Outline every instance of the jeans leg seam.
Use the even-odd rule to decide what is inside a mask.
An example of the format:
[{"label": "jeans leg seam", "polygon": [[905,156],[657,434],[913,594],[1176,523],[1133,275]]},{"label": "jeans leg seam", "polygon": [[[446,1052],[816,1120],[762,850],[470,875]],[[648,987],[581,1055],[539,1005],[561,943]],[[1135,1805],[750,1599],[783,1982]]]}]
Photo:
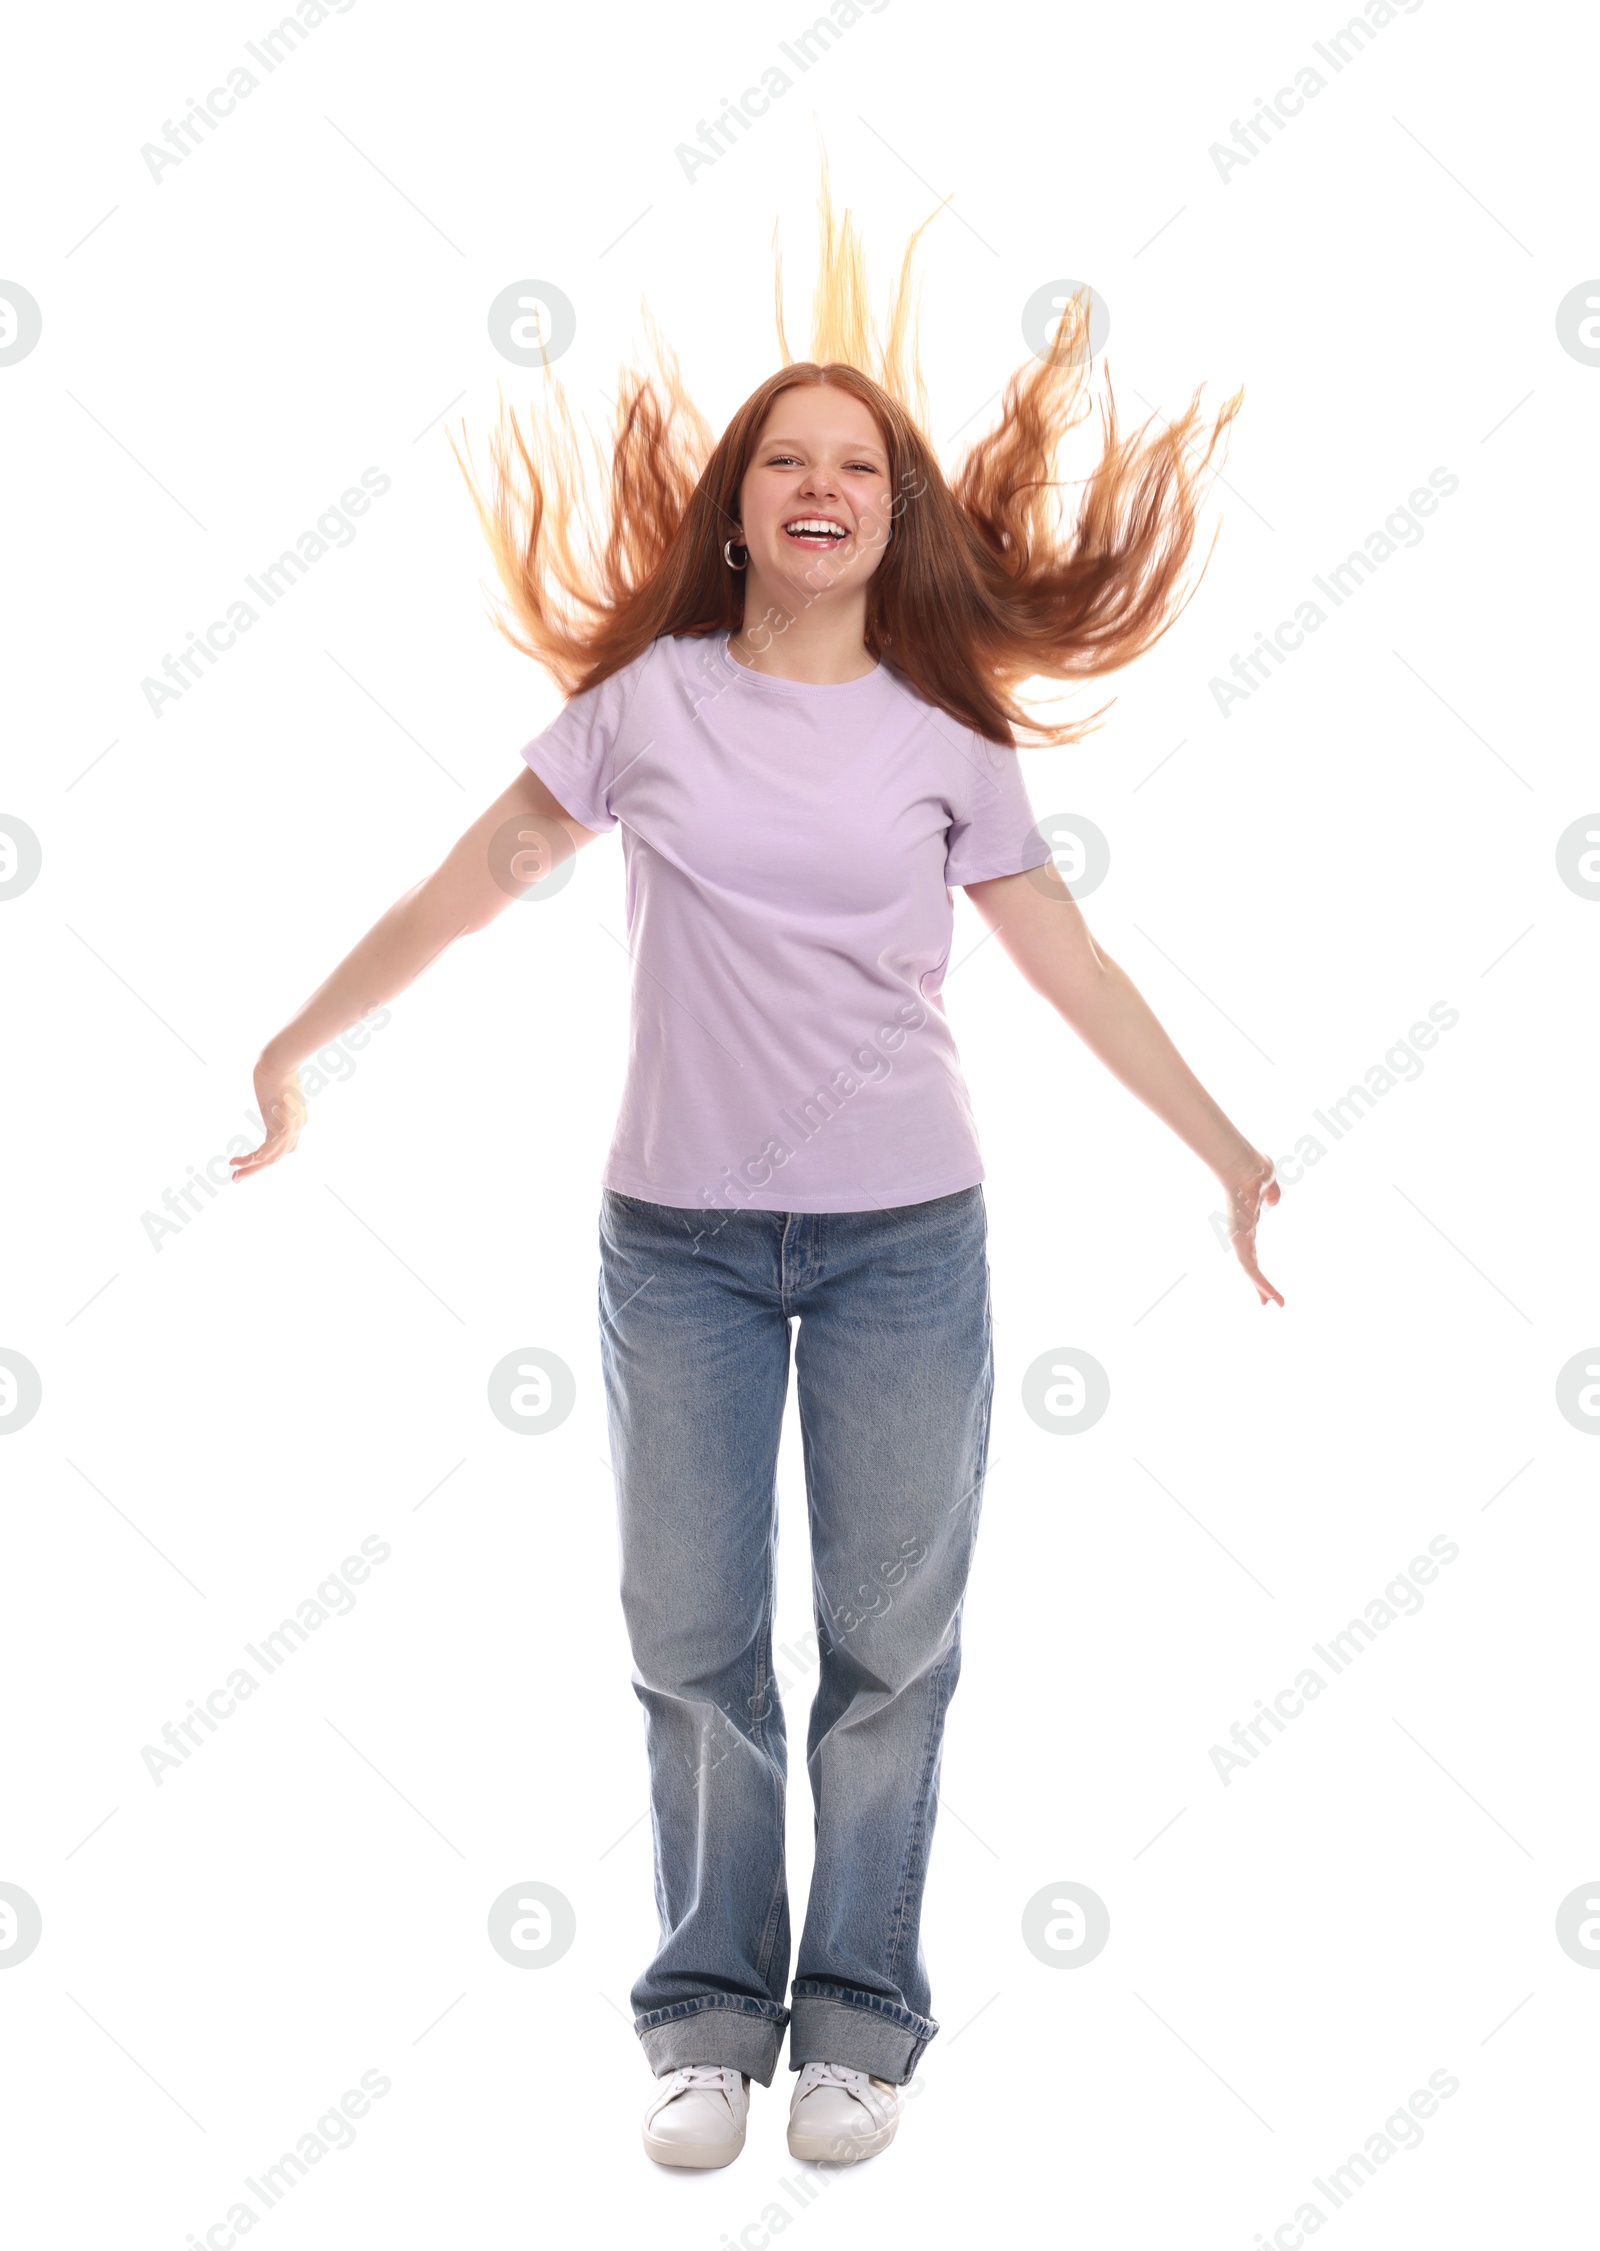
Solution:
[{"label": "jeans leg seam", "polygon": [[926,2037],[922,2029],[932,2021],[925,2013],[913,2010],[903,2004],[889,2003],[879,1996],[862,1993],[841,1980],[814,1979],[796,1980],[796,1986],[821,1984],[825,1989],[819,1994],[797,1993],[796,2000],[816,2000],[856,2009],[862,2014],[879,2018],[918,2038]]},{"label": "jeans leg seam", "polygon": [[[936,1668],[934,1697],[930,1713],[916,1815],[908,1841],[892,1914],[888,1974],[902,1992],[902,1964],[907,1926],[906,1909],[911,1890],[912,1872],[920,1848],[926,1874],[929,1790],[949,1701],[945,1684],[959,1649],[966,1580],[975,1548],[978,1506],[976,1496],[963,1573],[963,1594],[956,1607],[951,1644]],[[986,1309],[985,1330],[985,1361],[986,1377],[981,1415],[978,1459],[987,1470],[987,1435],[992,1394],[992,1361]]]},{"label": "jeans leg seam", "polygon": [[[928,1723],[916,1814],[911,1826],[891,1918],[891,1942],[887,1960],[887,1975],[902,1992],[901,1969],[906,1929],[906,1908],[911,1889],[913,1869],[920,1847],[926,1862],[925,1846],[930,1783],[944,1717],[948,1704],[944,1684],[958,1641],[953,1641],[934,1673],[934,1696]],[[959,1617],[955,1629],[959,1636]]]},{"label": "jeans leg seam", "polygon": [[[762,1712],[753,1729],[754,1740],[769,1764],[775,1765],[767,1743],[764,1698],[769,1672],[770,1640],[775,1607],[776,1573],[774,1545],[777,1488],[774,1482],[766,1561],[766,1583],[757,1653],[758,1707]],[[782,1905],[786,1892],[786,1870],[784,1854],[785,1808],[783,1794],[780,1790],[778,1815],[779,1841],[776,1878],[757,1955],[756,1969],[762,1978],[767,1979],[780,1924]]]},{"label": "jeans leg seam", "polygon": [[635,2031],[642,2033],[688,2022],[700,2014],[723,2013],[741,2016],[775,2028],[781,2033],[786,2029],[791,2012],[782,2004],[769,2002],[758,2003],[754,1997],[707,1995],[655,2010],[637,2013],[634,2020]]},{"label": "jeans leg seam", "polygon": [[778,1932],[786,1886],[786,1872],[780,1855],[779,1867],[764,1927],[756,1965],[758,1974],[765,1980],[769,1979],[770,1966]]}]

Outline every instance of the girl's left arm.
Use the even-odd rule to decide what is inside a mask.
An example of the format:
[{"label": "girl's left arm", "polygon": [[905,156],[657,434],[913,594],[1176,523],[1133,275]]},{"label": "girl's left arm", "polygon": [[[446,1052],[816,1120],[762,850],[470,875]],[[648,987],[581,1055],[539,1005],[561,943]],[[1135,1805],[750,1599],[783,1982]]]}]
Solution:
[{"label": "girl's left arm", "polygon": [[1255,1256],[1254,1231],[1262,1203],[1277,1204],[1281,1195],[1271,1160],[1253,1147],[1197,1079],[1124,969],[1095,943],[1080,909],[1052,861],[1039,868],[962,887],[1027,982],[1050,1002],[1112,1073],[1182,1139],[1215,1174],[1227,1195],[1231,1238],[1262,1303],[1285,1304],[1281,1294],[1260,1272]]}]

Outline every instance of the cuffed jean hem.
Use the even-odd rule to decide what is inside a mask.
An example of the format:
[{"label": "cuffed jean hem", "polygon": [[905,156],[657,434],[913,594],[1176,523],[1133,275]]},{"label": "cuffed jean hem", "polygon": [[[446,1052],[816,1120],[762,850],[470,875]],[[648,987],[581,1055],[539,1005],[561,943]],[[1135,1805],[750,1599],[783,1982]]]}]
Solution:
[{"label": "cuffed jean hem", "polygon": [[854,1994],[816,1980],[796,1980],[793,1985],[789,2051],[790,2068],[797,2071],[808,2061],[830,2061],[900,2085],[911,2080],[923,2052],[939,2029],[937,2023],[872,1995]]},{"label": "cuffed jean hem", "polygon": [[783,2007],[763,2007],[749,1999],[709,1997],[650,2012],[636,2021],[635,2028],[653,2072],[658,2077],[683,2064],[704,2063],[736,2068],[763,2086],[771,2086],[791,2012]]}]

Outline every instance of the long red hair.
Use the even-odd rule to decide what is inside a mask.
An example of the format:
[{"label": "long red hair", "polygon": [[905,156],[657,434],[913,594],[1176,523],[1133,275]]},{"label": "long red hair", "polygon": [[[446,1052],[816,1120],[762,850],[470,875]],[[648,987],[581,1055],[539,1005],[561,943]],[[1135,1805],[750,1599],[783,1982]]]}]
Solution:
[{"label": "long red hair", "polygon": [[[561,384],[545,362],[555,412],[530,448],[504,402],[491,446],[495,493],[488,504],[457,454],[513,613],[492,620],[511,643],[537,660],[569,697],[619,671],[661,635],[737,631],[743,620],[743,584],[724,559],[723,541],[738,534],[741,486],[774,398],[796,384],[832,384],[862,400],[880,426],[897,502],[893,533],[867,586],[864,645],[928,701],[993,741],[1065,744],[1080,739],[1106,711],[1047,724],[1021,708],[1016,691],[1030,679],[1089,680],[1124,667],[1165,633],[1195,589],[1183,579],[1194,543],[1200,482],[1244,397],[1226,399],[1205,435],[1197,388],[1186,412],[1152,435],[1149,421],[1123,437],[1107,373],[1102,450],[1074,512],[1063,508],[1054,472],[1060,440],[1089,414],[1087,298],[1072,299],[1046,349],[1008,379],[996,427],[970,442],[947,480],[927,434],[928,413],[913,329],[908,349],[910,266],[920,226],[906,245],[885,343],[869,338],[864,258],[847,213],[835,228],[824,162],[820,197],[822,257],[813,310],[812,359],[793,361],[784,332],[780,260],[775,259],[775,311],[782,366],[745,399],[717,441],[682,382],[675,356],[650,324],[664,395],[649,375],[623,369],[609,469],[597,445],[599,478],[589,480]],[[609,490],[604,522],[596,525],[586,495]]]}]

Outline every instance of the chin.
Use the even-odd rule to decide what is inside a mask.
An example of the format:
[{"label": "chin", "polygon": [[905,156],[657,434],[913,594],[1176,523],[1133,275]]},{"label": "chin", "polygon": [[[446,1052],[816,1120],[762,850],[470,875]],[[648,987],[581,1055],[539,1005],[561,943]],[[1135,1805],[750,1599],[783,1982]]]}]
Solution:
[{"label": "chin", "polygon": [[841,563],[833,554],[787,549],[774,559],[774,575],[786,586],[806,595],[824,592],[852,575],[852,568],[857,556]]}]

